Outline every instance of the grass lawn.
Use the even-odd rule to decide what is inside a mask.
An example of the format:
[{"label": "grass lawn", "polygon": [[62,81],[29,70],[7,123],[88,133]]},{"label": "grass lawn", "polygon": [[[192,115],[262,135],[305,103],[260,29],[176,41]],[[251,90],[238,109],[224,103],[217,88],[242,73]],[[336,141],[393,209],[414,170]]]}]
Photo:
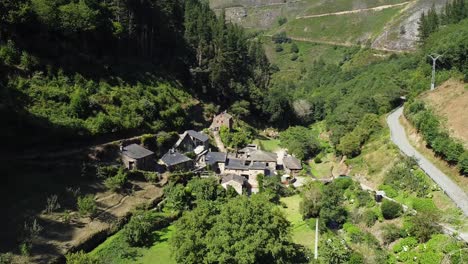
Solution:
[{"label": "grass lawn", "polygon": [[174,225],[168,226],[170,227],[155,232],[159,238],[157,242],[153,244],[153,246],[146,250],[141,258],[137,259],[137,263],[150,264],[160,263],[163,264],[176,264],[176,262],[171,256],[171,251],[170,246],[168,241],[172,235],[174,231]]},{"label": "grass lawn", "polygon": [[134,263],[143,264],[177,264],[171,256],[170,246],[168,241],[174,231],[174,226],[172,225],[168,227],[154,232],[154,241],[152,245],[148,247],[131,247],[125,242],[122,231],[117,232],[116,234],[110,237],[103,243],[88,254],[97,257],[105,263],[120,264]]},{"label": "grass lawn", "polygon": [[284,208],[281,208],[285,214],[287,219],[291,222],[292,228],[292,237],[294,242],[302,245],[312,250],[314,249],[315,237],[315,231],[308,226],[306,222],[302,218],[302,216],[299,210],[299,204],[301,200],[299,195],[289,197],[281,198],[281,202],[283,202],[288,207]]}]

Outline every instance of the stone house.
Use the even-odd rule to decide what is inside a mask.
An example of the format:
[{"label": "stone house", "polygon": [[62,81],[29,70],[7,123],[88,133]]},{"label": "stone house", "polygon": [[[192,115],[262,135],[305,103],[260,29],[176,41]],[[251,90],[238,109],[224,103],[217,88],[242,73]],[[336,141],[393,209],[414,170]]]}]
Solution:
[{"label": "stone house", "polygon": [[229,185],[230,186],[233,187],[239,195],[242,195],[243,188],[245,184],[245,178],[241,176],[233,174],[228,174],[230,175],[225,175],[222,179],[221,184],[223,187],[223,188],[227,190]]},{"label": "stone house", "polygon": [[218,174],[221,174],[225,169],[225,165],[227,158],[227,153],[219,152],[208,152],[205,157],[205,163],[209,169],[213,171]]},{"label": "stone house", "polygon": [[219,131],[222,126],[224,126],[231,130],[233,126],[233,117],[225,111],[220,114],[215,116],[213,119],[213,121],[210,127],[211,130],[215,131]]},{"label": "stone house", "polygon": [[168,171],[180,171],[184,170],[184,171],[193,169],[194,165],[194,164],[193,160],[183,154],[182,154],[178,152],[173,149],[171,149],[160,160],[162,164],[166,167]]},{"label": "stone house", "polygon": [[284,172],[289,175],[292,176],[296,176],[302,170],[302,166],[301,161],[293,156],[290,155],[283,158],[283,164]]},{"label": "stone house", "polygon": [[243,177],[247,179],[247,186],[253,194],[258,192],[258,186],[257,175],[262,174],[266,174],[267,168],[264,163],[258,162],[253,162],[249,160],[237,159],[227,159],[224,171],[220,172],[223,174],[234,174]]},{"label": "stone house", "polygon": [[155,161],[153,152],[139,145],[136,144],[132,144],[125,147],[121,146],[121,158],[125,168],[131,170],[151,170],[155,169],[156,162]]},{"label": "stone house", "polygon": [[189,152],[194,152],[197,147],[201,147],[204,149],[208,149],[209,147],[209,137],[205,134],[191,130],[187,130],[189,131],[185,131],[182,135],[181,134],[179,139],[174,146],[174,149],[184,153]]}]

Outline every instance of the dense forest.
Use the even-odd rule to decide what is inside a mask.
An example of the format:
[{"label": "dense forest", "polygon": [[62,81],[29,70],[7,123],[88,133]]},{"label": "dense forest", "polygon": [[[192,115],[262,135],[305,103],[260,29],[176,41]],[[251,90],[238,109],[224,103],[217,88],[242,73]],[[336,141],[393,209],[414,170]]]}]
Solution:
[{"label": "dense forest", "polygon": [[58,135],[57,139],[80,135],[101,135],[142,130],[179,130],[198,121],[196,113],[200,102],[213,102],[227,106],[240,102],[253,102],[240,105],[250,110],[259,110],[269,78],[269,64],[262,47],[256,40],[249,38],[243,29],[224,21],[224,17],[217,18],[206,3],[198,1],[101,1],[85,0],[73,1],[51,0],[24,0],[20,1],[0,1],[0,37],[1,103],[2,117],[6,119],[7,129],[1,132],[6,136],[17,137],[20,131],[26,139],[28,130],[39,128]]}]

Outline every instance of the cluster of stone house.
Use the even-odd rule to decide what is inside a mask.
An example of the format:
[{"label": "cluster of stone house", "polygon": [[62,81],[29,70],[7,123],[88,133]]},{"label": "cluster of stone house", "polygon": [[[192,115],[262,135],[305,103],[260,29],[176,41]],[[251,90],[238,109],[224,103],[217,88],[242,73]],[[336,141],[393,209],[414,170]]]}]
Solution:
[{"label": "cluster of stone house", "polygon": [[[301,161],[290,155],[279,158],[277,154],[264,151],[260,149],[255,145],[249,145],[241,149],[234,153],[212,152],[209,146],[209,137],[202,132],[188,130],[179,136],[178,140],[170,150],[165,154],[161,158],[158,163],[163,166],[169,171],[194,171],[198,172],[211,171],[219,177],[222,185],[226,189],[231,185],[240,195],[244,191],[251,193],[256,193],[259,189],[257,178],[259,174],[270,176],[276,175],[278,170],[282,170],[288,175],[293,176],[302,170]],[[154,162],[154,153],[138,145],[134,144],[122,148],[122,159],[125,165],[129,169],[150,169],[151,162]],[[222,126],[226,126],[231,129],[232,121],[232,117],[225,112],[215,117],[210,129],[217,130]]]}]

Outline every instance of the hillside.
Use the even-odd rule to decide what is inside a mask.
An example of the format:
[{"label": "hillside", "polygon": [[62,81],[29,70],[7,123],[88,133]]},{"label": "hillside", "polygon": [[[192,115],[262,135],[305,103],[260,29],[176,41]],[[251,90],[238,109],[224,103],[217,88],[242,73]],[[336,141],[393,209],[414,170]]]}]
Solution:
[{"label": "hillside", "polygon": [[468,147],[468,116],[466,112],[468,108],[468,89],[467,84],[456,80],[450,80],[438,86],[438,87],[435,91],[424,93],[421,97],[431,109],[434,109],[437,115],[442,117],[446,127],[452,136],[462,141],[467,149]]},{"label": "hillside", "polygon": [[319,43],[330,43],[342,45],[371,44],[374,49],[391,50],[412,50],[416,48],[418,21],[422,12],[428,10],[434,3],[438,9],[445,4],[445,0],[428,1],[424,0],[341,0],[323,1],[315,0],[301,1],[293,0],[281,1],[273,0],[243,1],[239,0],[226,1],[210,0],[210,6],[219,13],[225,10],[226,18],[231,21],[253,30],[262,30],[272,34],[284,31],[291,37]]}]

